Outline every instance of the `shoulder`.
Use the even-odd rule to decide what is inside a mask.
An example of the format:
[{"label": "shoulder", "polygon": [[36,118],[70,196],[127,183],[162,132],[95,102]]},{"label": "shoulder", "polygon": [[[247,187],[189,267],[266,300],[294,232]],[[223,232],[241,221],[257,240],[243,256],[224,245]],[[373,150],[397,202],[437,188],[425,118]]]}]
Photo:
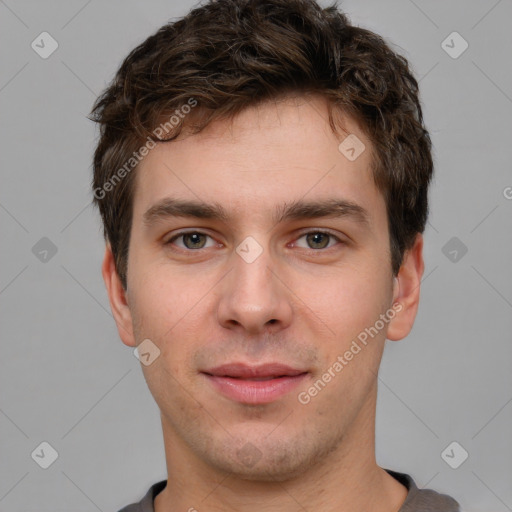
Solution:
[{"label": "shoulder", "polygon": [[144,496],[140,501],[133,503],[122,508],[119,512],[154,512],[154,499],[158,493],[162,491],[165,487],[167,483],[167,479],[156,483],[152,485]]},{"label": "shoulder", "polygon": [[408,495],[399,512],[460,512],[460,507],[457,501],[448,495],[439,493],[431,489],[419,489],[412,478],[408,475],[404,473],[400,473],[386,469],[388,473],[405,486],[408,490]]}]

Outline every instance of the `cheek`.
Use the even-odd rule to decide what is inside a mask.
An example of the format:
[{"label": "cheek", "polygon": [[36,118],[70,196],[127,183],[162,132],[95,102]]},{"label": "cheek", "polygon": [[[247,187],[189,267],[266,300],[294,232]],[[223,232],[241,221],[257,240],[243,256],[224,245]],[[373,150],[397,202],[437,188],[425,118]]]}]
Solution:
[{"label": "cheek", "polygon": [[142,335],[146,337],[154,337],[158,339],[166,338],[166,334],[178,327],[200,298],[202,290],[192,284],[188,278],[181,278],[176,273],[172,273],[153,264],[152,266],[146,264],[147,271],[138,275],[133,271],[132,278],[132,298],[131,305],[132,313],[138,320],[137,324],[146,330]]},{"label": "cheek", "polygon": [[313,319],[321,320],[324,326],[328,326],[330,334],[343,343],[355,338],[361,331],[375,323],[381,313],[391,306],[392,288],[391,284],[387,284],[387,277],[381,269],[351,266],[343,268],[315,273],[297,280],[294,291],[303,303],[304,315]]},{"label": "cheek", "polygon": [[148,386],[161,373],[161,379],[168,380],[163,372],[167,372],[181,382],[189,378],[187,371],[190,366],[190,361],[204,336],[205,316],[204,308],[207,303],[207,296],[201,301],[205,293],[210,287],[205,285],[197,286],[187,277],[180,276],[175,273],[171,275],[160,270],[147,273],[139,280],[134,279],[133,294],[131,304],[132,315],[136,337],[138,341],[148,338],[157,346],[160,351],[158,364],[148,366],[143,368],[148,378]]}]

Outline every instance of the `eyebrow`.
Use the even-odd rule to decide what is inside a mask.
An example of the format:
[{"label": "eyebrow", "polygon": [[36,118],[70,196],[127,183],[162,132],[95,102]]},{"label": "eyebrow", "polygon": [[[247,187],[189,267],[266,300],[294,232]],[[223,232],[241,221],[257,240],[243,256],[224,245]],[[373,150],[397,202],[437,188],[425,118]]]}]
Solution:
[{"label": "eyebrow", "polygon": [[[307,201],[299,200],[279,205],[274,211],[272,219],[275,224],[292,220],[301,220],[317,218],[347,218],[365,224],[369,227],[369,213],[365,208],[349,200],[334,198],[325,200],[313,201]],[[146,226],[174,217],[179,217],[216,220],[228,222],[231,217],[223,206],[217,202],[209,203],[192,200],[182,200],[174,198],[165,198],[149,208],[143,215],[143,221]]]}]

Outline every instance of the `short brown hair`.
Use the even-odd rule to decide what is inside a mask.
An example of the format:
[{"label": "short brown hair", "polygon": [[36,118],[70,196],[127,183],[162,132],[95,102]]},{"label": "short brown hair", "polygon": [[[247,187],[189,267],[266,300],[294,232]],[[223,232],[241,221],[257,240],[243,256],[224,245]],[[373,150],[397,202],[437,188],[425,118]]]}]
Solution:
[{"label": "short brown hair", "polygon": [[175,139],[185,125],[195,134],[214,120],[232,117],[249,106],[290,93],[319,94],[328,99],[330,126],[336,131],[332,113],[333,108],[355,119],[372,142],[372,170],[375,183],[385,198],[390,229],[391,266],[394,274],[398,273],[405,251],[412,247],[416,234],[424,231],[428,213],[428,188],[433,172],[430,137],[424,126],[416,81],[405,58],[397,54],[375,33],[352,25],[335,4],[323,9],[313,0],[212,0],[179,20],[166,24],[132,51],[126,58],[110,84],[95,102],[90,118],[100,124],[100,137],[94,156],[93,197],[102,217],[105,238],[111,245],[118,274],[125,289],[132,214],[134,174],[126,165],[144,144],[163,139],[155,136],[155,128],[193,98],[197,106],[189,116],[174,116],[179,122],[174,124],[167,140]]}]

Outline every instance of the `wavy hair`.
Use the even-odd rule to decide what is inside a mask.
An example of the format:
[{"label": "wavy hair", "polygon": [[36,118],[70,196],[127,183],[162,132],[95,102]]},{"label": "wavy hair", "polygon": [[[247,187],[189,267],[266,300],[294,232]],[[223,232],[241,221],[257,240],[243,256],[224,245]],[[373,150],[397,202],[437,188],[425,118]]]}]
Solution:
[{"label": "wavy hair", "polygon": [[[405,58],[394,52],[378,34],[352,25],[335,4],[323,9],[313,0],[211,0],[177,21],[167,23],[133,50],[124,60],[112,81],[97,99],[89,117],[100,125],[100,137],[94,154],[92,187],[95,191],[103,188],[147,140],[164,140],[154,134],[161,122],[192,99],[198,102],[191,115],[181,116],[164,139],[170,141],[176,138],[184,127],[196,133],[215,120],[233,116],[250,106],[288,94],[319,94],[329,100],[329,122],[334,131],[338,129],[333,110],[353,117],[372,143],[372,172],[375,183],[386,201],[389,228],[392,272],[398,274],[405,251],[412,247],[416,234],[424,231],[428,213],[428,188],[433,172],[430,137],[424,126],[417,82]],[[106,193],[93,195],[101,214],[104,236],[111,246],[118,274],[125,289],[131,223],[135,168]]]}]

